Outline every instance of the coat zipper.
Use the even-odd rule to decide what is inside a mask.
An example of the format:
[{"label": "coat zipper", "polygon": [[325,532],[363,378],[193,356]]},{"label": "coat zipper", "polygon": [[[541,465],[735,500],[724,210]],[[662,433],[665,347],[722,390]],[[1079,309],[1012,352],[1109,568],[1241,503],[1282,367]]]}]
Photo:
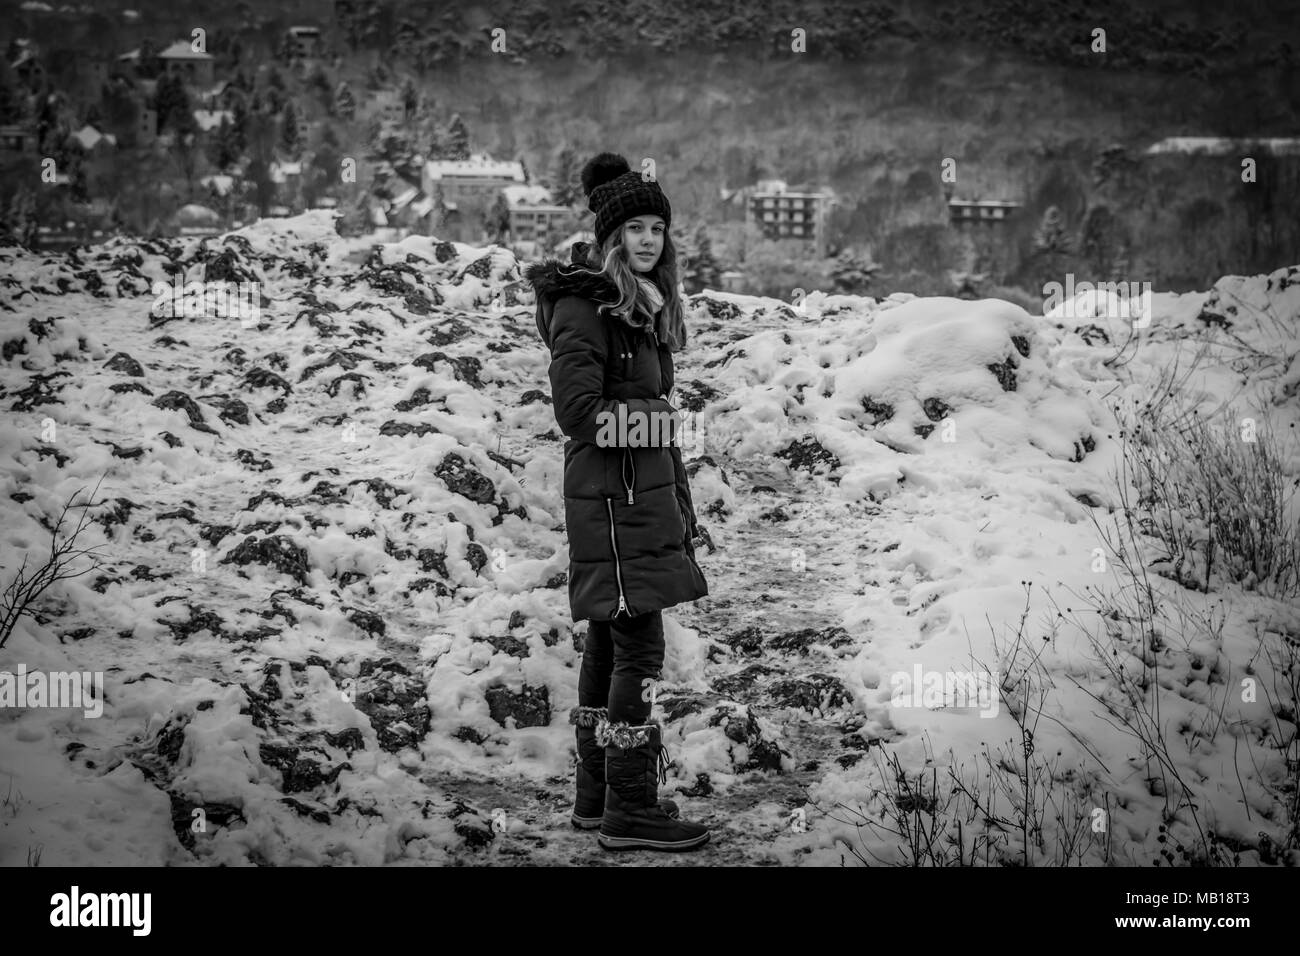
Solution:
[{"label": "coat zipper", "polygon": [[[625,447],[621,469],[621,478],[627,493],[627,502],[629,505],[634,504],[635,466],[635,460],[631,455],[631,451],[630,447]],[[626,480],[626,464],[631,461],[633,478],[630,486]]]},{"label": "coat zipper", "polygon": [[613,617],[617,617],[619,612],[631,616],[626,603],[621,572],[621,563],[617,547],[614,526],[614,516],[612,502],[613,498],[605,498],[610,521],[610,536],[616,564],[616,576],[619,593],[618,605]]}]

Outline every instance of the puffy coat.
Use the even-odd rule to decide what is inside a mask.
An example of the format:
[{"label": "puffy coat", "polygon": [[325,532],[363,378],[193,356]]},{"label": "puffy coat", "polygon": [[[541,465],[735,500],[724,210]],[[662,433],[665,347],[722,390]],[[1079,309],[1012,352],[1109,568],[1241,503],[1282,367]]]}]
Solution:
[{"label": "puffy coat", "polygon": [[601,411],[618,415],[620,403],[630,412],[676,414],[676,409],[660,396],[670,395],[675,381],[671,352],[652,332],[633,329],[619,317],[598,312],[599,305],[618,301],[617,288],[605,276],[584,274],[554,258],[528,265],[524,273],[536,294],[536,328],[551,353],[549,376],[556,421],[565,436],[563,490],[569,550],[568,589],[572,620],[611,620],[658,610],[708,595],[708,587],[690,542],[699,531],[679,446],[602,447],[596,443]]}]

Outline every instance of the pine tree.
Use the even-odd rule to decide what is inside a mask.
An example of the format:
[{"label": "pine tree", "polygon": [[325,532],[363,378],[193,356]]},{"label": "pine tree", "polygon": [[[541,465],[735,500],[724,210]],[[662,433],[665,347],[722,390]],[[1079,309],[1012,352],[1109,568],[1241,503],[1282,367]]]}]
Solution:
[{"label": "pine tree", "polygon": [[197,131],[197,127],[189,97],[182,79],[175,74],[167,73],[159,79],[156,89],[155,99],[159,132],[170,128],[179,138]]},{"label": "pine tree", "polygon": [[21,119],[22,111],[22,104],[21,99],[7,80],[0,80],[0,124],[8,124],[17,122]]},{"label": "pine tree", "polygon": [[1034,249],[1036,253],[1049,256],[1062,254],[1070,252],[1070,242],[1064,226],[1063,218],[1058,208],[1054,205],[1047,208],[1034,237]]},{"label": "pine tree", "polygon": [[217,170],[223,172],[235,165],[239,160],[242,153],[235,148],[235,138],[233,132],[233,125],[228,118],[222,117],[220,124],[211,139],[208,146],[208,159]]},{"label": "pine tree", "polygon": [[679,248],[679,257],[680,279],[688,295],[696,294],[706,288],[718,289],[720,285],[720,270],[712,249],[712,243],[705,224],[701,223],[684,237]]},{"label": "pine tree", "polygon": [[287,101],[281,115],[281,120],[279,146],[292,159],[297,159],[301,152],[302,144],[297,112],[292,101]]},{"label": "pine tree", "polygon": [[453,160],[466,160],[470,158],[469,135],[467,128],[459,113],[455,113],[448,125],[445,143],[445,158]]},{"label": "pine tree", "polygon": [[1062,215],[1056,206],[1049,206],[1046,211],[1034,236],[1033,243],[1034,254],[1046,267],[1045,277],[1050,281],[1056,279],[1062,271],[1063,260],[1071,250],[1071,243],[1066,232]]},{"label": "pine tree", "polygon": [[553,167],[551,192],[553,202],[558,205],[571,206],[580,204],[583,200],[582,188],[579,176],[581,167],[579,157],[571,147],[565,146],[557,156]]},{"label": "pine tree", "polygon": [[503,192],[498,192],[494,201],[485,216],[485,229],[495,244],[505,245],[510,230],[510,207]]},{"label": "pine tree", "polygon": [[402,85],[401,96],[405,113],[405,119],[409,120],[414,118],[419,109],[419,94],[413,82],[408,76]]},{"label": "pine tree", "polygon": [[355,97],[346,81],[340,81],[334,91],[334,114],[346,120],[351,120],[355,117],[356,107]]},{"label": "pine tree", "polygon": [[228,134],[230,138],[230,149],[234,156],[236,162],[246,153],[248,145],[248,128],[250,116],[249,108],[243,96],[237,96],[231,111],[232,116]]},{"label": "pine tree", "polygon": [[875,273],[882,267],[869,257],[858,254],[853,248],[845,248],[834,261],[829,274],[836,290],[842,294],[857,295],[867,294]]}]

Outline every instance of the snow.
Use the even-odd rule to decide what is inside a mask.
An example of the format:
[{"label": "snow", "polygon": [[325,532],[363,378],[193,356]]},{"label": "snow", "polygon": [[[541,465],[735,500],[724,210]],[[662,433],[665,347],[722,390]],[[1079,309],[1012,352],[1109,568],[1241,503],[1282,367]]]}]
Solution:
[{"label": "snow", "polygon": [[[0,650],[0,669],[104,671],[107,701],[98,720],[75,709],[0,708],[0,864],[19,865],[39,846],[43,865],[437,864],[488,859],[514,845],[543,863],[579,859],[593,841],[567,829],[579,656],[562,577],[568,566],[561,491],[563,447],[549,402],[521,398],[546,386],[547,352],[535,334],[532,307],[505,294],[523,265],[507,250],[414,236],[386,245],[337,237],[334,211],[320,210],[204,240],[112,240],[64,258],[3,247],[5,345],[4,397],[12,410],[0,426],[3,580],[45,553],[61,506],[102,479],[80,545],[99,551],[104,567],[61,584]],[[983,752],[1017,737],[1015,688],[990,719],[973,707],[892,707],[895,687],[912,693],[915,673],[1001,668],[1020,622],[1054,691],[1035,743],[1109,796],[1114,841],[1133,862],[1150,863],[1165,803],[1097,700],[1116,690],[1089,645],[1103,625],[1075,596],[1119,578],[1115,564],[1097,573],[1098,528],[1119,516],[1117,403],[1146,398],[1161,368],[1210,344],[1212,357],[1184,387],[1208,411],[1227,401],[1286,435],[1300,416],[1297,269],[1224,278],[1207,292],[1153,295],[1150,326],[1137,331],[1105,297],[1086,292],[1044,317],[1003,301],[809,294],[799,310],[779,301],[711,291],[690,301],[691,349],[677,357],[678,394],[714,390],[688,423],[686,453],[697,510],[721,547],[700,554],[711,598],[664,613],[667,648],[658,710],[682,699],[699,703],[664,722],[673,789],[687,814],[716,827],[711,850],[748,863],[835,864],[864,834],[830,809],[879,797],[876,757],[889,752],[907,768],[977,766]],[[1225,620],[1220,642],[1172,619],[1156,625],[1172,655],[1160,671],[1162,713],[1180,772],[1198,781],[1215,827],[1246,845],[1277,811],[1266,774],[1233,754],[1275,723],[1270,709],[1232,695],[1249,661],[1261,673],[1260,633],[1300,636],[1300,611],[1222,580],[1206,595],[1155,576],[1158,595]],[[782,677],[834,676],[848,699],[804,712],[771,696],[717,693],[714,682],[748,664],[720,643],[748,619],[770,636],[815,622],[841,627],[847,642],[814,641]],[[220,316],[150,318],[151,284],[200,280],[221,251],[265,296],[256,329]],[[866,759],[806,768],[816,732],[839,737],[845,720],[873,744]],[[500,692],[546,689],[550,721],[530,727],[493,714]],[[302,551],[303,567],[235,562],[236,549],[277,534]],[[777,454],[808,438],[836,457],[839,467],[787,468]],[[1224,728],[1191,746],[1175,730],[1222,706]],[[152,401],[175,389],[192,398],[209,432]],[[807,780],[807,830],[791,830],[788,779]],[[492,486],[478,496],[444,470],[453,453]],[[22,391],[50,374],[54,400],[14,410]],[[141,379],[105,365],[121,351],[142,364]],[[1300,450],[1282,443],[1286,475],[1300,478]],[[1231,307],[1232,328],[1222,331],[1199,317]],[[492,833],[492,811],[510,794],[504,833]],[[712,792],[681,794],[703,775]],[[1133,335],[1125,363],[1106,362]],[[249,377],[256,367],[289,387]],[[402,435],[384,423],[429,427]]]}]

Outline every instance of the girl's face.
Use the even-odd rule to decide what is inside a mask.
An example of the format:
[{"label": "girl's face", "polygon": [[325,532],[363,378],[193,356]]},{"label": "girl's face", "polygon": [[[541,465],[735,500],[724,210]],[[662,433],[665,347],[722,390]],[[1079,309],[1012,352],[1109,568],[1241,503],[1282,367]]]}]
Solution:
[{"label": "girl's face", "polygon": [[629,219],[623,229],[624,245],[629,263],[635,272],[648,272],[655,266],[663,249],[665,229],[663,218],[657,215],[649,214]]}]

